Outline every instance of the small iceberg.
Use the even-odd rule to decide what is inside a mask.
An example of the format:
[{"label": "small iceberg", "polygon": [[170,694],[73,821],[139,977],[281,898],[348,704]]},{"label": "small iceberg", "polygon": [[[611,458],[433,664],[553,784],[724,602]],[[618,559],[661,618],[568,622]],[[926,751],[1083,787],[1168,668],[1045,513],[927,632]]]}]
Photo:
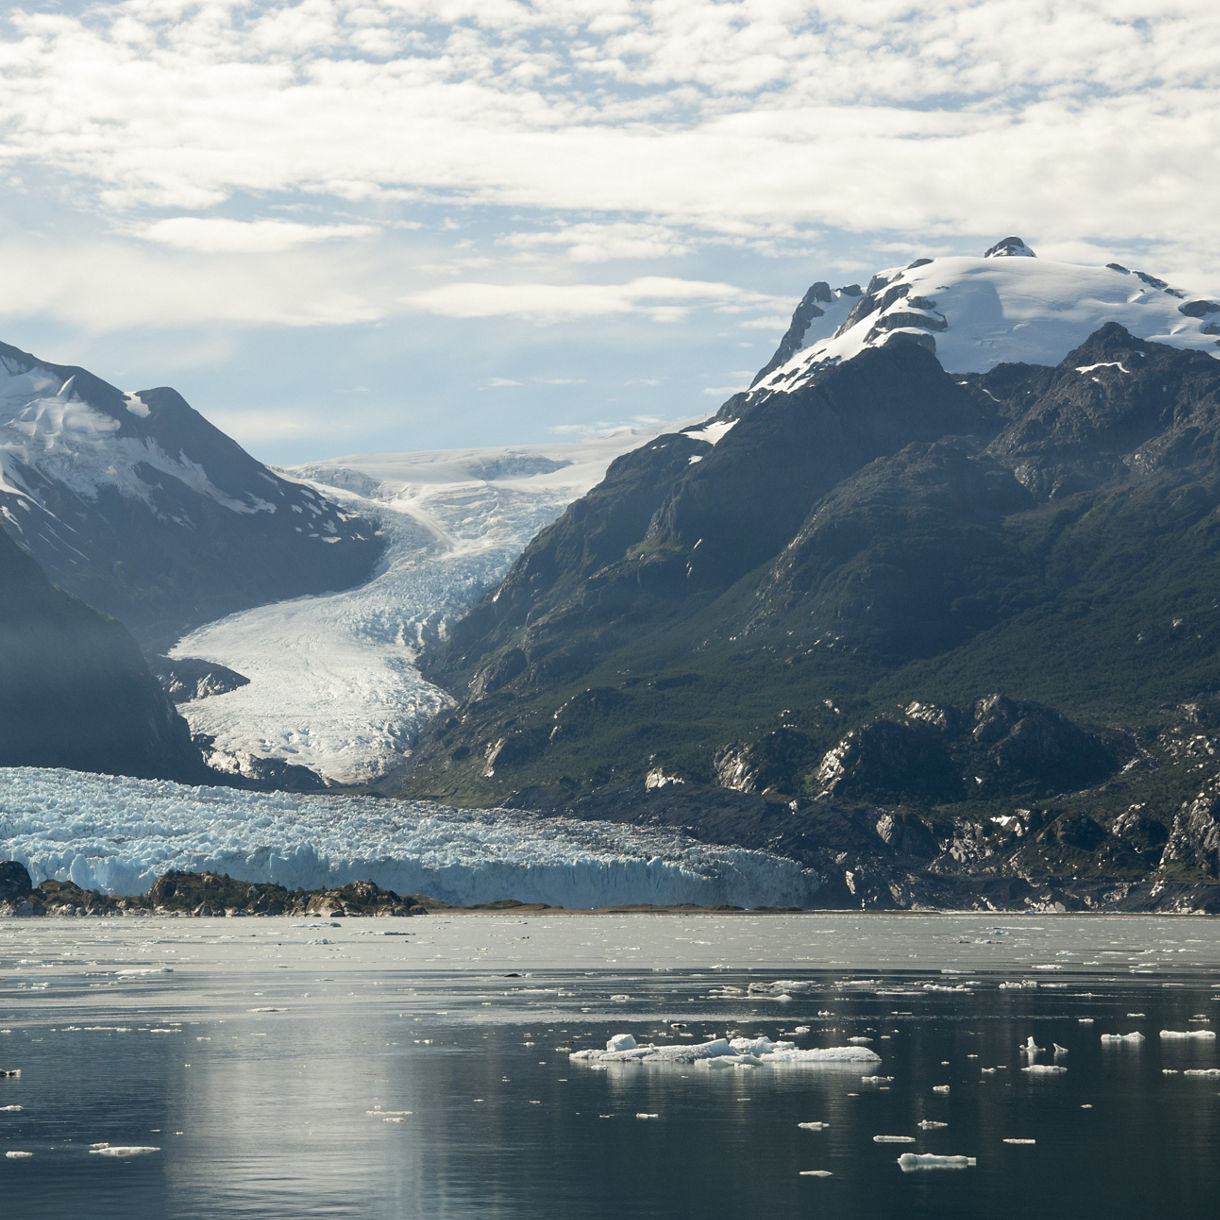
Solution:
[{"label": "small iceberg", "polygon": [[1200,1029],[1184,1031],[1167,1030],[1163,1029],[1160,1033],[1160,1038],[1164,1040],[1182,1040],[1189,1039],[1214,1040],[1216,1036],[1214,1031],[1209,1029]]},{"label": "small iceberg", "polygon": [[117,1146],[104,1143],[93,1145],[89,1150],[91,1155],[99,1155],[120,1158],[127,1158],[142,1155],[147,1155],[160,1152],[160,1147],[154,1146]]},{"label": "small iceberg", "polygon": [[596,1066],[615,1063],[678,1064],[699,1064],[708,1068],[775,1066],[828,1066],[871,1067],[881,1062],[881,1057],[870,1049],[859,1046],[801,1049],[787,1041],[772,1041],[766,1038],[717,1038],[704,1043],[667,1045],[639,1044],[631,1033],[613,1035],[607,1042],[604,1050],[590,1049],[572,1052],[569,1057],[572,1061]]},{"label": "small iceberg", "polygon": [[1139,1031],[1133,1031],[1125,1034],[1111,1033],[1104,1033],[1100,1035],[1100,1042],[1111,1044],[1118,1043],[1141,1043],[1145,1040],[1145,1036]]},{"label": "small iceberg", "polygon": [[976,1158],[963,1155],[951,1155],[904,1153],[896,1161],[903,1172],[943,1169],[962,1169],[977,1165]]}]

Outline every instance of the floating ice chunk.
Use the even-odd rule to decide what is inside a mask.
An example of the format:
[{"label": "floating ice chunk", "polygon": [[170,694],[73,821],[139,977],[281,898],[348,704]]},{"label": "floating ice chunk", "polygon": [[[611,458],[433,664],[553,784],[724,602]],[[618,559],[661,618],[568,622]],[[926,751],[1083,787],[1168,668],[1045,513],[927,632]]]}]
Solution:
[{"label": "floating ice chunk", "polygon": [[976,1158],[963,1155],[951,1155],[904,1153],[898,1159],[898,1164],[903,1172],[940,1169],[962,1169],[977,1165]]},{"label": "floating ice chunk", "polygon": [[826,1129],[829,1125],[826,1121],[809,1121],[798,1123],[798,1127],[802,1129],[817,1131]]},{"label": "floating ice chunk", "polygon": [[748,993],[752,995],[762,995],[776,997],[783,995],[791,996],[795,994],[808,993],[818,989],[819,985],[815,980],[778,980],[771,982],[751,982],[748,986]]},{"label": "floating ice chunk", "polygon": [[873,1136],[873,1142],[880,1143],[899,1143],[904,1144],[916,1142],[915,1137],[907,1135],[899,1135],[879,1134]]},{"label": "floating ice chunk", "polygon": [[861,1084],[883,1085],[892,1083],[895,1078],[891,1076],[875,1075],[865,1076],[861,1078]]},{"label": "floating ice chunk", "polygon": [[637,1041],[634,1036],[628,1033],[613,1035],[606,1044],[606,1051],[619,1051],[635,1049],[638,1045]]},{"label": "floating ice chunk", "polygon": [[1161,1039],[1170,1040],[1198,1039],[1209,1040],[1214,1040],[1216,1036],[1214,1031],[1209,1029],[1202,1029],[1185,1031],[1163,1030],[1159,1034]]},{"label": "floating ice chunk", "polygon": [[19,1078],[21,1075],[21,1069],[0,1069],[0,1078]]},{"label": "floating ice chunk", "polygon": [[949,1125],[945,1122],[929,1119],[922,1119],[916,1125],[923,1130],[932,1130],[945,1128]]},{"label": "floating ice chunk", "polygon": [[7,1105],[3,1106],[0,1106],[0,1112],[20,1112],[24,1108],[20,1105]]},{"label": "floating ice chunk", "polygon": [[803,1170],[799,1171],[799,1176],[805,1176],[823,1178],[833,1176],[832,1171],[821,1169],[816,1170]]},{"label": "floating ice chunk", "polygon": [[1021,1053],[1031,1057],[1043,1052],[1046,1048],[1037,1046],[1033,1035],[1031,1033],[1025,1043],[1019,1048]]},{"label": "floating ice chunk", "polygon": [[34,1157],[34,1153],[30,1151],[13,1149],[5,1152],[6,1159],[26,1159]]},{"label": "floating ice chunk", "polygon": [[[569,1057],[572,1061],[597,1065],[615,1063],[684,1064],[699,1063],[710,1067],[799,1066],[835,1065],[870,1066],[881,1062],[880,1056],[867,1048],[852,1046],[806,1049],[798,1049],[790,1042],[770,1040],[766,1038],[720,1038],[701,1043],[671,1045],[637,1044],[631,1035],[616,1035],[609,1040],[605,1050],[590,1049],[573,1052]],[[631,1045],[618,1044],[618,1039],[631,1038]]]},{"label": "floating ice chunk", "polygon": [[1045,1064],[1030,1064],[1021,1069],[1023,1072],[1040,1075],[1049,1075],[1066,1073],[1067,1069],[1061,1065]]},{"label": "floating ice chunk", "polygon": [[846,1041],[851,1044],[865,1044],[869,1043],[873,1040],[871,1037],[862,1035],[848,1037]]},{"label": "floating ice chunk", "polygon": [[652,1120],[659,1119],[659,1113],[637,1112],[635,1116],[638,1120]]},{"label": "floating ice chunk", "polygon": [[1102,1043],[1140,1043],[1145,1040],[1145,1036],[1139,1031],[1133,1031],[1125,1034],[1111,1033],[1104,1033],[1099,1036]]},{"label": "floating ice chunk", "polygon": [[1053,1053],[1056,1058],[1068,1054],[1069,1052],[1068,1048],[1064,1047],[1057,1043],[1052,1043]]},{"label": "floating ice chunk", "polygon": [[1012,1145],[1036,1145],[1036,1139],[1023,1137],[1002,1137],[1002,1143]]},{"label": "floating ice chunk", "polygon": [[795,1035],[803,1035],[811,1032],[811,1027],[808,1025],[797,1025],[793,1031]]},{"label": "floating ice chunk", "polygon": [[100,1155],[119,1158],[125,1158],[161,1152],[160,1146],[116,1146],[105,1143],[95,1145],[90,1148],[90,1154]]},{"label": "floating ice chunk", "polygon": [[1207,1068],[1203,1069],[1185,1069],[1182,1075],[1194,1077],[1206,1077],[1211,1078],[1220,1077],[1220,1068]]},{"label": "floating ice chunk", "polygon": [[932,1086],[932,1092],[940,1094],[948,1094],[950,1091],[950,1085],[946,1084]]}]

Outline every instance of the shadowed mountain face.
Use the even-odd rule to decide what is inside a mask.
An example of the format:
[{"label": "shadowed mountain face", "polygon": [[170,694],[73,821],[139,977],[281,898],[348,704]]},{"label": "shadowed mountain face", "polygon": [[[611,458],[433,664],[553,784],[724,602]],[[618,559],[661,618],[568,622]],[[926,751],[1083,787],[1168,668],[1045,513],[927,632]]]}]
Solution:
[{"label": "shadowed mountain face", "polygon": [[[1109,323],[1055,366],[1001,365],[984,374],[947,375],[924,345],[897,340],[817,371],[798,391],[737,400],[730,427],[665,437],[615,463],[605,481],[533,542],[502,584],[427,658],[430,675],[462,698],[397,782],[408,790],[483,803],[506,799],[643,816],[665,804],[668,817],[746,842],[776,832],[756,801],[780,802],[798,821],[864,805],[987,824],[1022,802],[1049,802],[1044,824],[1056,860],[1109,843],[1115,814],[1138,804],[1160,849],[1192,784],[1179,747],[1188,718],[1204,717],[1220,687],[1220,363],[1210,355],[1149,343]],[[1092,822],[1055,822],[1062,800],[1100,803]],[[1114,847],[1132,869],[1147,871],[1149,856]]]},{"label": "shadowed mountain face", "polygon": [[196,625],[263,602],[350,586],[368,577],[382,549],[373,526],[308,487],[281,478],[253,458],[191,408],[174,390],[162,388],[128,395],[82,369],[50,364],[0,343],[0,526],[27,548],[56,583],[125,623],[149,651],[164,647]]},{"label": "shadowed mountain face", "polygon": [[0,531],[0,766],[46,766],[201,782],[208,777],[183,720],[177,716],[127,630],[51,584],[28,554]]}]

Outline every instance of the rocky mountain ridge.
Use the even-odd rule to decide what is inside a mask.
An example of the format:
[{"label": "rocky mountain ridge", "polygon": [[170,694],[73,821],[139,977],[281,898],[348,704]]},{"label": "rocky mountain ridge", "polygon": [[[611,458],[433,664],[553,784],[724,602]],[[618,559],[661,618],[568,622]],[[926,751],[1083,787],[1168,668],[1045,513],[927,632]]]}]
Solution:
[{"label": "rocky mountain ridge", "polygon": [[[1213,309],[1140,274],[1106,267],[1071,281],[1131,284],[1125,305],[1180,328],[1167,345],[1105,320],[1052,364],[1008,363],[948,372],[927,343],[898,324],[848,358],[806,362],[791,330],[771,367],[803,370],[783,383],[768,372],[705,425],[659,439],[614,463],[603,482],[536,538],[502,583],[425,658],[427,675],[462,699],[390,788],[476,804],[504,801],[598,816],[670,822],[715,839],[787,851],[824,872],[846,902],[885,905],[1005,902],[1006,891],[1053,903],[1087,892],[1100,905],[1204,902],[1216,881],[1209,772],[1175,746],[1220,690],[1220,367],[1206,319]],[[1015,293],[1029,273],[983,274],[976,265],[1035,266],[1009,239],[1006,257],[971,261],[974,280]],[[908,293],[883,301],[894,281],[869,286],[874,308],[836,326],[844,338],[870,316],[909,304]],[[820,324],[825,295],[816,284],[798,308]],[[1094,291],[1082,308],[1061,310],[1073,323],[1107,301]]]},{"label": "rocky mountain ridge", "polygon": [[50,363],[6,344],[0,344],[0,527],[27,548],[55,583],[124,623],[150,653],[166,647],[192,627],[250,605],[353,585],[369,577],[382,548],[373,525],[310,487],[286,479],[262,465],[190,407],[176,391],[165,387],[128,394],[81,368]]}]

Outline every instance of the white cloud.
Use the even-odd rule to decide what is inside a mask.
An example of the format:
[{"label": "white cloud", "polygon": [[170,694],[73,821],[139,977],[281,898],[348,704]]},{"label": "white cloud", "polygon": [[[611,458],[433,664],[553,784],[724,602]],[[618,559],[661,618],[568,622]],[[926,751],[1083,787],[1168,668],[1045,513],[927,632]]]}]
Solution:
[{"label": "white cloud", "polygon": [[464,282],[442,285],[408,294],[401,301],[410,309],[452,318],[519,318],[549,322],[625,314],[640,313],[663,322],[682,316],[693,306],[732,302],[754,302],[761,306],[774,305],[771,299],[726,283],[694,281],[665,277],[642,277],[621,284],[487,283]]},{"label": "white cloud", "polygon": [[[1194,237],[1208,230],[1207,209],[1173,210],[1187,189],[1208,198],[1220,183],[1215,157],[1220,125],[1214,83],[1220,74],[1220,6],[1163,0],[1153,9],[1124,0],[1081,0],[1070,8],[1015,0],[943,0],[932,8],[889,0],[823,0],[815,6],[783,0],[678,0],[648,5],[467,0],[197,2],[122,0],[75,15],[14,13],[0,27],[0,114],[9,162],[52,169],[121,214],[149,207],[199,211],[247,193],[282,192],[376,202],[418,190],[455,192],[468,203],[578,214],[563,245],[575,262],[683,256],[694,233],[792,234],[830,227],[915,233],[988,230],[1017,203],[1029,226],[1064,240],[1081,233],[1106,239],[1144,233],[1160,214]],[[638,217],[641,227],[614,229],[588,218],[608,213]]]},{"label": "white cloud", "polygon": [[[152,326],[346,326],[426,313],[450,319],[679,323],[704,310],[736,338],[783,333],[795,299],[811,279],[867,275],[878,252],[893,263],[1019,232],[1048,255],[1131,262],[1202,292],[1220,281],[1220,245],[1206,201],[1220,191],[1220,6],[1189,0],[1080,0],[1072,6],[1011,0],[655,0],[118,0],[68,11],[0,14],[0,160],[10,190],[0,200],[1,318],[50,317],[93,332]],[[45,199],[59,208],[54,226],[22,223]],[[755,274],[744,253],[782,260]],[[791,299],[741,287],[782,283]]]},{"label": "white cloud", "polygon": [[148,240],[177,248],[209,253],[278,253],[302,245],[322,241],[368,237],[377,231],[373,226],[353,224],[312,225],[280,220],[239,221],[230,219],[182,216],[156,221],[138,230],[137,235]]},{"label": "white cloud", "polygon": [[392,298],[388,288],[376,286],[376,276],[350,259],[309,249],[255,259],[238,255],[205,255],[194,251],[174,252],[104,241],[58,243],[52,246],[14,240],[0,241],[0,260],[7,282],[21,289],[0,294],[0,319],[11,321],[53,316],[94,334],[141,328],[191,329],[202,325],[311,327],[351,325],[385,318]]}]

